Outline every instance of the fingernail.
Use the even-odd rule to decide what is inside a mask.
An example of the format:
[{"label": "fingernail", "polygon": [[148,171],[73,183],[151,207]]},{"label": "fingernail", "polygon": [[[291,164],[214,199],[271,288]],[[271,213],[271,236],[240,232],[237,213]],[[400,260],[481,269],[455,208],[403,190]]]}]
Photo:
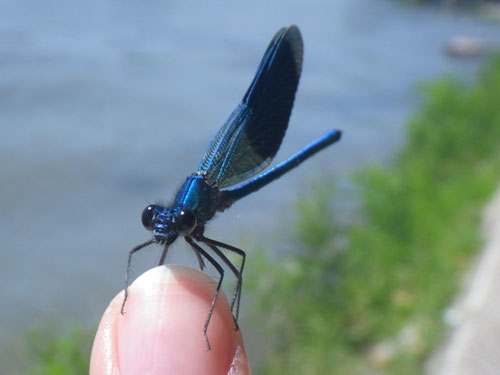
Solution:
[{"label": "fingernail", "polygon": [[245,350],[238,344],[235,350],[233,359],[231,363],[230,368],[227,375],[237,375],[250,374],[250,370],[247,356]]}]

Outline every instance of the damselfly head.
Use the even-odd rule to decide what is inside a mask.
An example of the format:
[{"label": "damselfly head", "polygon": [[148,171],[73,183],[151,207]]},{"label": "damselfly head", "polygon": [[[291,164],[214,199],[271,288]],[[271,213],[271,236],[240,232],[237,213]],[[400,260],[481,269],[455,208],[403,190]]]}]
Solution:
[{"label": "damselfly head", "polygon": [[155,204],[151,204],[144,209],[142,215],[142,224],[147,230],[152,231],[155,241],[161,243],[167,242],[172,243],[177,237],[179,235],[185,236],[191,234],[197,224],[196,218],[192,211],[186,210],[179,208],[172,209],[163,207]]},{"label": "damselfly head", "polygon": [[171,209],[154,204],[149,205],[143,210],[141,219],[143,225],[147,230],[152,231],[155,241],[159,243],[163,243],[165,242],[172,243],[178,235],[177,228],[175,224],[175,218]]}]

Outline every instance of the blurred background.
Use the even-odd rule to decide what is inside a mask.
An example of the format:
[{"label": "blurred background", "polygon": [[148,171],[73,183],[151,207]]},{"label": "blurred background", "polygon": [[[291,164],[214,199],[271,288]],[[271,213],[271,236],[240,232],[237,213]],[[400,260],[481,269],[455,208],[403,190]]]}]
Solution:
[{"label": "blurred background", "polygon": [[[0,268],[0,370],[5,374],[85,373],[94,329],[109,300],[122,289],[128,250],[150,237],[140,223],[140,212],[149,202],[170,201],[186,176],[194,171],[211,138],[242,97],[272,36],[280,27],[297,23],[304,37],[305,51],[302,77],[288,131],[276,161],[283,160],[332,127],[344,130],[342,141],[263,190],[244,199],[209,223],[207,236],[244,248],[250,258],[243,302],[242,331],[248,334],[248,349],[254,373],[396,373],[417,374],[445,336],[442,314],[457,292],[463,275],[481,244],[477,231],[480,210],[492,195],[498,179],[498,122],[499,64],[490,55],[500,43],[499,4],[476,1],[411,2],[382,0],[207,2],[157,0],[145,2],[119,1],[0,1],[0,156],[0,237],[2,241]],[[134,276],[156,264],[160,252],[153,249],[136,258]],[[167,261],[196,265],[196,261],[179,240]],[[447,232],[455,219],[471,230],[458,239]],[[396,348],[402,331],[414,339],[408,350]],[[264,315],[269,318],[266,334],[251,332]],[[468,180],[479,180],[482,185],[462,188]],[[292,311],[299,297],[307,308]],[[261,341],[270,331],[274,333],[265,347]]]}]

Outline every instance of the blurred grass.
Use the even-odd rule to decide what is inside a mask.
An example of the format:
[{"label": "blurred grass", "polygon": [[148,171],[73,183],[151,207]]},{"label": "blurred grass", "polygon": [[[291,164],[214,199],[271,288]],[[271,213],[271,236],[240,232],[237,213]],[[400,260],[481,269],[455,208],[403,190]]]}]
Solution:
[{"label": "blurred grass", "polygon": [[88,330],[75,323],[71,324],[55,323],[49,323],[45,328],[34,328],[28,331],[24,336],[18,351],[19,360],[22,369],[16,374],[27,375],[84,375],[89,373],[89,362],[94,330]]},{"label": "blurred grass", "polygon": [[331,182],[320,180],[297,206],[297,220],[291,230],[293,254],[278,262],[261,252],[246,268],[246,282],[259,303],[256,323],[273,332],[274,344],[267,354],[259,374],[421,374],[426,359],[443,337],[445,329],[441,316],[458,291],[460,282],[474,255],[482,247],[478,229],[482,209],[498,185],[500,173],[500,57],[495,57],[481,70],[474,84],[468,86],[449,78],[422,86],[423,100],[422,106],[409,122],[406,141],[391,165],[367,167],[355,174],[354,181],[360,192],[361,207],[359,217],[348,223],[332,209],[333,202],[342,199]]}]

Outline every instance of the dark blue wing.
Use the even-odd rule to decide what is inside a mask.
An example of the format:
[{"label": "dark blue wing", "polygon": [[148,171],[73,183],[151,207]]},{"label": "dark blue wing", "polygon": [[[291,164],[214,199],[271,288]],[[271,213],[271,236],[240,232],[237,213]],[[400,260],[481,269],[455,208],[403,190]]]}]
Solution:
[{"label": "dark blue wing", "polygon": [[205,175],[209,183],[218,183],[219,188],[230,186],[243,181],[264,169],[271,161],[278,151],[287,128],[302,68],[303,43],[299,29],[295,26],[279,29],[275,35],[269,45],[258,68],[256,75],[242,100],[222,126],[209,146],[199,166],[198,171]]}]

